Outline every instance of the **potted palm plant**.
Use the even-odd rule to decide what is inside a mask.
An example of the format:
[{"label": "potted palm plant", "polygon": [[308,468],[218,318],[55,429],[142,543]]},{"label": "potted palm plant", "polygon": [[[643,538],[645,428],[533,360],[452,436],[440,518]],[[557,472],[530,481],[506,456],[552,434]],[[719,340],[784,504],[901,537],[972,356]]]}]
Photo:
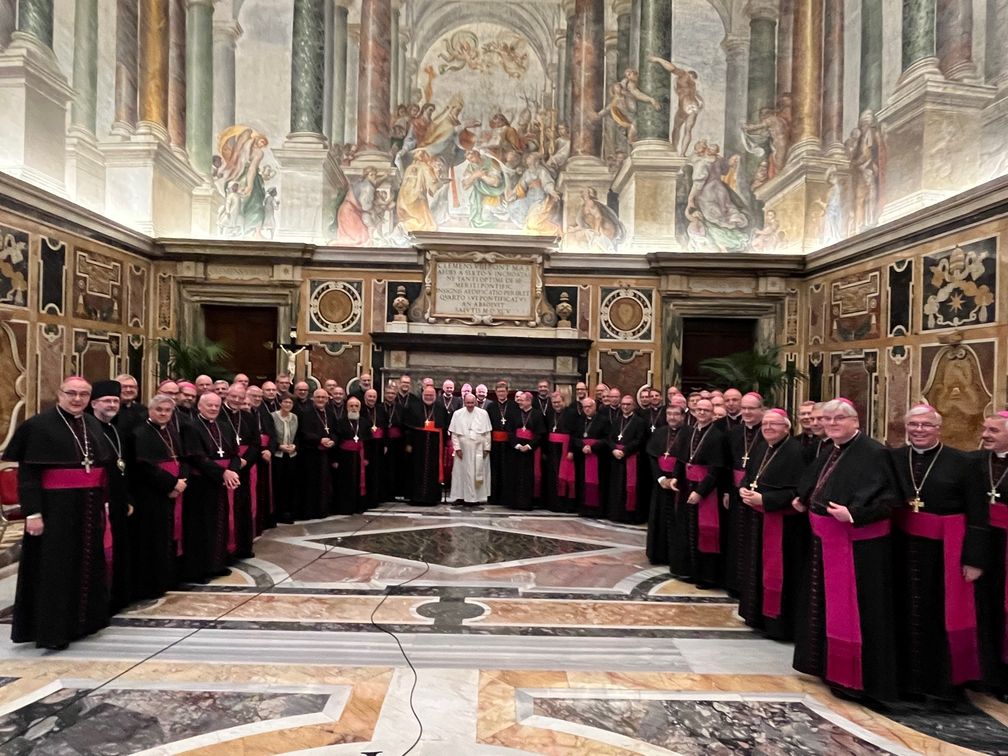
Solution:
[{"label": "potted palm plant", "polygon": [[224,347],[219,343],[203,338],[190,342],[184,342],[175,338],[160,339],[160,343],[168,352],[168,371],[170,375],[192,379],[201,374],[209,375],[214,378],[222,378],[226,372],[220,363],[230,356]]},{"label": "potted palm plant", "polygon": [[789,389],[799,382],[806,380],[807,376],[792,365],[783,365],[780,355],[781,347],[774,346],[766,349],[757,349],[736,353],[722,357],[705,359],[699,363],[700,369],[710,376],[715,385],[721,389],[735,387],[742,391],[758,391],[770,406],[782,403]]}]

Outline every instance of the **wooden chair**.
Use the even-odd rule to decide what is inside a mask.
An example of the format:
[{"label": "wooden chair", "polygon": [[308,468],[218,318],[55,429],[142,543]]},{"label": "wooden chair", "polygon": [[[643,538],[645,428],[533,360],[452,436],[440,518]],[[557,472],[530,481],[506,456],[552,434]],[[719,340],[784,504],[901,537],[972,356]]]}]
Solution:
[{"label": "wooden chair", "polygon": [[0,469],[0,539],[1,541],[10,523],[24,519],[19,502],[17,472],[17,466],[10,466]]}]

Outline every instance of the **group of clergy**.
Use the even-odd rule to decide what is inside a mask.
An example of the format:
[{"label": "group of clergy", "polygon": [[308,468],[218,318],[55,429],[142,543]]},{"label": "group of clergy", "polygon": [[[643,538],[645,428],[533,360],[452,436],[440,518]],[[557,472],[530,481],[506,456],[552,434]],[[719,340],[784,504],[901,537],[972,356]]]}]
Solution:
[{"label": "group of clergy", "polygon": [[570,404],[544,379],[532,391],[514,390],[503,380],[489,389],[422,380],[418,396],[408,374],[384,386],[381,398],[366,373],[344,388],[331,379],[316,390],[283,374],[256,387],[241,373],[230,383],[199,375],[193,382],[164,380],[146,406],[138,401],[137,381],[128,374],[92,385],[78,376],[63,380],[54,406],[19,425],[3,456],[17,465],[25,533],[12,626],[12,640],[57,649],[108,624],[111,615],[133,601],[157,598],[181,582],[202,583],[227,573],[229,563],[252,557],[255,536],[279,523],[360,512],[388,501],[494,503],[521,510],[537,508],[648,525],[647,555],[653,564],[668,564],[672,576],[705,587],[722,587],[739,598],[741,618],[772,638],[795,640],[795,669],[823,678],[840,695],[886,701],[905,695],[947,697],[969,683],[1008,693],[1008,590],[1005,575],[1008,487],[1008,411],[986,418],[978,452],[959,451],[941,442],[942,419],[933,407],[918,404],[906,414],[906,444],[890,450],[860,432],[857,408],[847,399],[802,404],[795,432],[787,411],[765,407],[761,395],[736,391],[680,393],[644,387],[631,396],[615,388],[577,384]]},{"label": "group of clergy", "polygon": [[668,564],[672,576],[705,587],[722,587],[738,598],[741,619],[772,638],[795,641],[794,668],[823,679],[838,696],[882,704],[902,698],[955,699],[966,686],[986,689],[1004,697],[1008,692],[1008,588],[1005,577],[1008,517],[1008,411],[986,417],[976,451],[961,451],[942,442],[942,416],[929,404],[914,405],[905,416],[906,443],[891,449],[861,433],[857,407],[846,398],[800,405],[797,435],[785,410],[765,407],[759,393],[742,395],[739,413],[715,422],[712,403],[706,397],[691,401],[686,413],[669,404],[666,424],[652,436],[647,449],[656,486],[648,530],[648,557],[654,564]]}]

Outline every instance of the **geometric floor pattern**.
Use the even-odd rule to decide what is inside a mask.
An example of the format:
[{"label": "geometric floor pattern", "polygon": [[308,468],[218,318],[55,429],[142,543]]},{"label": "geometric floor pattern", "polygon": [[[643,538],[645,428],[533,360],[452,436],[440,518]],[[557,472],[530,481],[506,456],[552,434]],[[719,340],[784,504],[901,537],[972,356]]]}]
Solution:
[{"label": "geometric floor pattern", "polygon": [[945,711],[909,706],[882,713],[836,699],[818,682],[790,669],[791,646],[763,639],[741,623],[729,596],[675,581],[645,560],[644,529],[545,513],[517,513],[490,507],[471,512],[445,506],[421,510],[391,504],[363,515],[284,525],[255,542],[256,555],[209,585],[189,587],[121,613],[109,628],[58,653],[0,641],[0,754],[357,754],[372,752],[424,754],[911,754],[1008,753],[1008,705],[976,694]]}]

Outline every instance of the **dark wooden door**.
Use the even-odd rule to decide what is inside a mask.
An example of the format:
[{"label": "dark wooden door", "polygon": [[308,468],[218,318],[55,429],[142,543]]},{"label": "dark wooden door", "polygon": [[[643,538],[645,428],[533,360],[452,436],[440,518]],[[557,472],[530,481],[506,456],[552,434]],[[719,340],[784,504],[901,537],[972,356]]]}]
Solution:
[{"label": "dark wooden door", "polygon": [[277,340],[278,312],[275,307],[255,307],[212,305],[203,305],[206,338],[224,345],[230,356],[224,365],[231,373],[244,372],[254,384],[276,377],[276,351],[263,346],[265,342],[272,342]]},{"label": "dark wooden door", "polygon": [[700,370],[699,365],[704,359],[722,357],[738,352],[749,351],[754,347],[756,321],[752,319],[732,318],[684,318],[682,350],[683,359],[682,376],[682,389],[686,391],[707,388],[711,378]]}]

